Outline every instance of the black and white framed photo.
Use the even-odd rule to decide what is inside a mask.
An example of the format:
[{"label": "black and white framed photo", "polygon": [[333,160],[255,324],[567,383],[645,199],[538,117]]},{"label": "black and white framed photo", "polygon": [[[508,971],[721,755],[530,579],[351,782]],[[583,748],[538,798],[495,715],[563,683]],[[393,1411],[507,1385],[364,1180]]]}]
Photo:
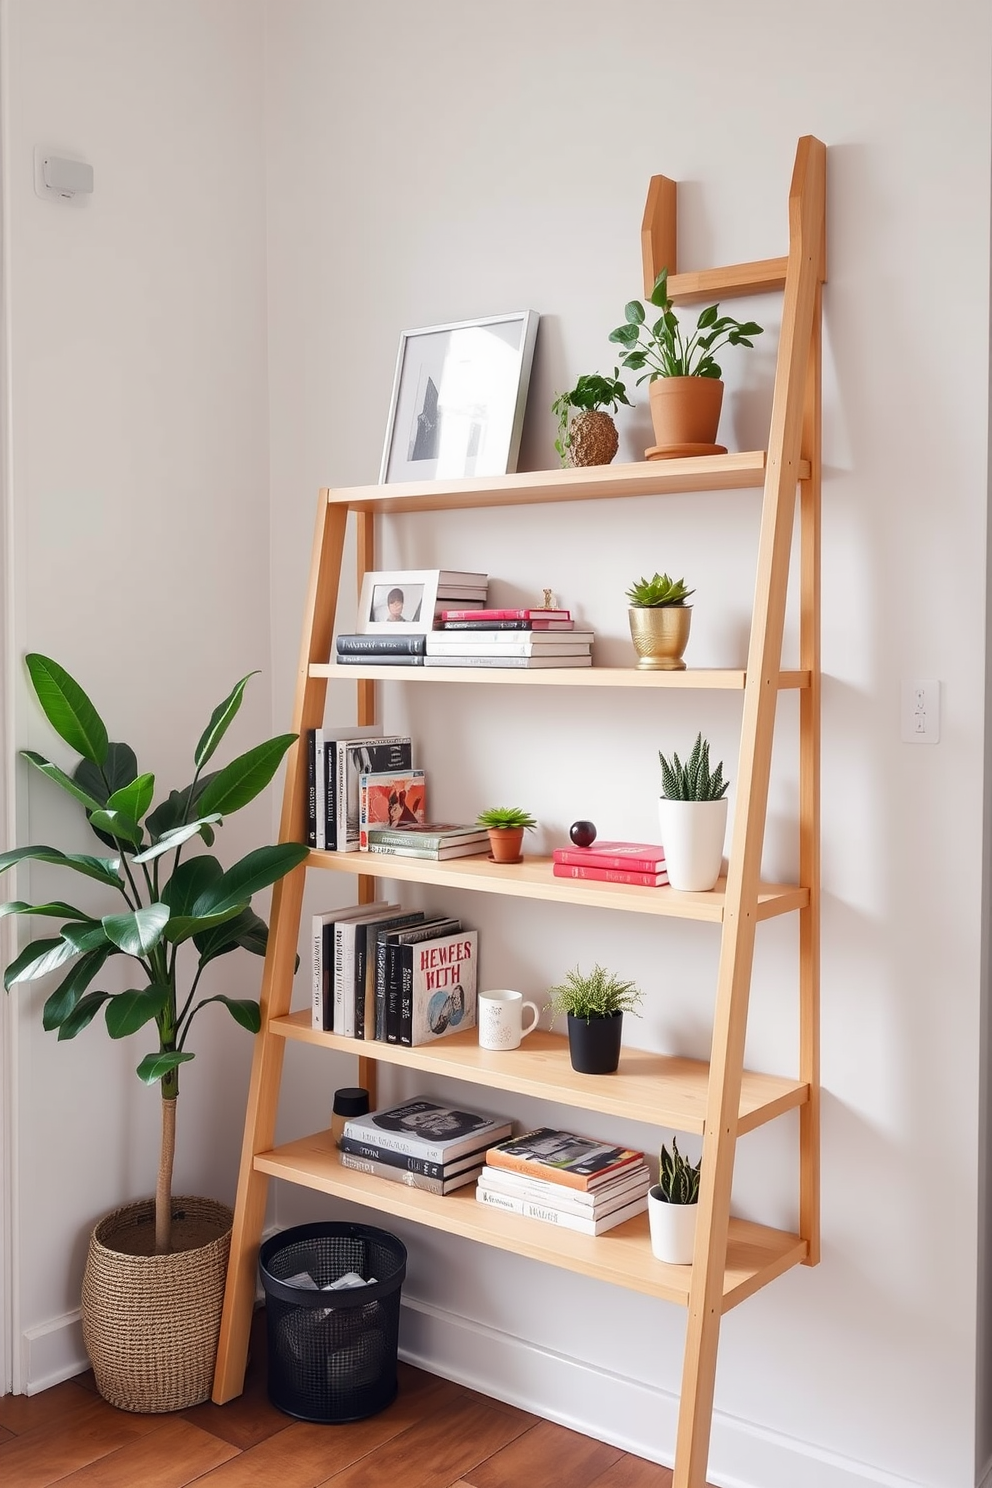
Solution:
[{"label": "black and white framed photo", "polygon": [[358,610],[357,632],[371,634],[424,634],[433,629],[440,575],[440,570],[415,570],[411,571],[369,571],[364,576]]},{"label": "black and white framed photo", "polygon": [[523,312],[403,332],[401,337],[380,474],[380,483],[505,474],[515,471],[539,318],[535,311]]}]

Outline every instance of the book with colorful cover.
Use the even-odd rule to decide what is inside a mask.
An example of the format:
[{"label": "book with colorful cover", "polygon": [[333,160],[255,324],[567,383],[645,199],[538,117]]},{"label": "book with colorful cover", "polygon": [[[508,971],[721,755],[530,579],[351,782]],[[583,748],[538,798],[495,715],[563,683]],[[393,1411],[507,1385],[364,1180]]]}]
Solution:
[{"label": "book with colorful cover", "polygon": [[469,1170],[478,1173],[483,1170],[485,1143],[473,1151],[444,1163],[431,1162],[419,1156],[394,1151],[376,1142],[362,1140],[343,1135],[339,1140],[339,1149],[352,1155],[359,1156],[406,1171],[413,1172],[435,1179],[445,1180],[462,1174]]},{"label": "book with colorful cover", "polygon": [[510,1169],[485,1166],[479,1180],[481,1185],[494,1191],[570,1209],[577,1213],[596,1214],[647,1192],[652,1182],[649,1166],[644,1162],[621,1170],[617,1178],[589,1191],[576,1189],[526,1175]]},{"label": "book with colorful cover", "polygon": [[667,869],[663,868],[658,873],[642,872],[623,869],[603,868],[587,865],[582,866],[553,863],[552,874],[556,877],[616,883],[639,886],[656,887],[668,885],[669,881]]},{"label": "book with colorful cover", "polygon": [[404,1170],[370,1158],[342,1150],[339,1154],[339,1161],[344,1167],[405,1185],[411,1188],[439,1195],[444,1195],[476,1181],[481,1168],[477,1164],[460,1174],[444,1179],[430,1177],[422,1173]]},{"label": "book with colorful cover", "polygon": [[412,962],[408,962],[404,955],[404,947],[445,935],[461,931],[461,920],[455,916],[429,915],[419,925],[387,934],[386,941],[386,989],[385,1040],[390,1043],[401,1044],[401,1032],[404,966],[409,965],[412,971]]},{"label": "book with colorful cover", "polygon": [[336,748],[335,787],[335,813],[336,847],[337,851],[357,851],[359,846],[360,775],[370,773],[410,770],[412,763],[412,740],[408,734],[385,734],[373,727],[368,727],[359,738],[339,738]]},{"label": "book with colorful cover", "polygon": [[615,1178],[620,1171],[644,1160],[644,1152],[602,1142],[563,1130],[541,1127],[519,1137],[499,1142],[487,1151],[487,1163],[494,1167],[503,1167],[573,1188],[592,1190]]},{"label": "book with colorful cover", "polygon": [[569,609],[537,607],[533,608],[488,608],[477,611],[453,608],[441,609],[441,621],[474,620],[490,620],[494,621],[513,620],[571,620],[571,613]]},{"label": "book with colorful cover", "polygon": [[476,1185],[476,1199],[483,1204],[589,1235],[599,1235],[616,1227],[646,1210],[648,1202],[646,1193],[621,1207],[599,1216],[584,1216],[527,1199],[494,1192]]},{"label": "book with colorful cover", "polygon": [[412,769],[361,774],[359,780],[359,851],[367,851],[369,844],[368,831],[370,827],[420,826],[426,821],[426,774],[424,769]]},{"label": "book with colorful cover", "polygon": [[401,974],[398,1042],[410,1048],[433,1042],[452,1033],[475,1026],[478,953],[478,931],[457,929],[451,933],[431,937],[419,942],[407,942],[400,947]]},{"label": "book with colorful cover", "polygon": [[508,1118],[450,1106],[426,1096],[417,1096],[390,1107],[346,1119],[344,1135],[377,1143],[393,1151],[421,1157],[432,1162],[447,1163],[458,1157],[478,1150],[481,1144],[497,1141],[510,1134],[512,1127]]},{"label": "book with colorful cover", "polygon": [[586,848],[572,847],[554,849],[552,855],[553,863],[602,868],[617,868],[640,872],[660,872],[666,863],[663,844],[618,840],[596,841],[592,846]]}]

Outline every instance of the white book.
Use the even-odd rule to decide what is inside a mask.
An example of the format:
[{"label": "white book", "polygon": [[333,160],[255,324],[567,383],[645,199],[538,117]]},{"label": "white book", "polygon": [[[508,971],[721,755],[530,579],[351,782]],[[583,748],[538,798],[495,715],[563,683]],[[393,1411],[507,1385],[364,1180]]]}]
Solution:
[{"label": "white book", "polygon": [[540,652],[568,653],[586,651],[595,638],[593,631],[550,632],[464,631],[439,631],[430,632],[426,638],[426,654],[446,654],[451,651],[494,652],[525,655]]},{"label": "white book", "polygon": [[388,901],[377,901],[366,905],[355,905],[327,911],[312,917],[311,965],[312,971],[312,1028],[324,1031],[341,1031],[333,1025],[333,985],[334,955],[333,936],[336,923],[353,915],[365,915],[368,911],[385,909]]},{"label": "white book", "polygon": [[467,667],[471,666],[501,668],[521,668],[586,667],[592,664],[591,655],[551,656],[537,655],[523,656],[466,653],[424,656],[424,666],[447,667]]},{"label": "white book", "polygon": [[618,1203],[624,1203],[646,1192],[652,1183],[647,1164],[637,1164],[632,1171],[597,1189],[587,1191],[531,1177],[519,1172],[486,1166],[479,1181],[489,1190],[571,1209],[580,1214],[597,1214]]},{"label": "white book", "polygon": [[625,1205],[599,1217],[586,1217],[520,1197],[495,1192],[476,1184],[476,1200],[484,1204],[586,1234],[598,1235],[617,1226],[647,1209],[647,1194],[642,1195]]},{"label": "white book", "polygon": [[312,922],[312,1028],[325,1031],[324,1009],[325,999],[325,972],[324,935],[325,927],[333,922],[335,911],[330,911],[320,914],[313,914]]}]

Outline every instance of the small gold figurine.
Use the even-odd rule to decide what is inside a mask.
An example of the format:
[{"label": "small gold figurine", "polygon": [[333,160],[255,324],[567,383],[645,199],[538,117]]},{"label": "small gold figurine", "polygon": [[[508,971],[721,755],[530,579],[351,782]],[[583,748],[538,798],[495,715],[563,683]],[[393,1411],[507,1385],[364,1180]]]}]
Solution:
[{"label": "small gold figurine", "polygon": [[551,588],[543,588],[543,603],[542,607],[545,609],[554,609],[558,608],[557,598]]}]

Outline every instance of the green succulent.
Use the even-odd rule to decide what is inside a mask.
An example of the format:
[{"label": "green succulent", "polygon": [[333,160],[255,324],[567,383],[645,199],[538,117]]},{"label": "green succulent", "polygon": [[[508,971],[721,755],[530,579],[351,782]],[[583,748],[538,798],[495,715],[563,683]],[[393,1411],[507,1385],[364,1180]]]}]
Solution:
[{"label": "green succulent", "polygon": [[476,819],[477,825],[488,828],[497,829],[508,829],[523,828],[529,830],[537,826],[536,820],[527,812],[518,808],[493,807],[481,812]]},{"label": "green succulent", "polygon": [[599,374],[583,374],[578,378],[574,388],[558,395],[552,404],[552,411],[558,419],[558,437],[555,441],[555,449],[564,464],[571,444],[569,428],[570,410],[582,412],[609,408],[614,414],[621,403],[631,407],[623,382],[619,378],[619,368],[615,366],[613,378],[605,377]]},{"label": "green succulent", "polygon": [[615,976],[596,963],[591,973],[583,974],[577,966],[567,973],[562,983],[549,989],[549,1000],[545,1007],[555,1015],[569,1013],[574,1017],[584,1018],[587,1022],[594,1017],[609,1017],[622,1012],[635,1013],[643,995],[634,982],[627,981]]},{"label": "green succulent", "polygon": [[683,579],[674,580],[667,574],[661,575],[656,572],[652,579],[642,578],[631,586],[626,592],[626,596],[633,607],[659,607],[682,606],[687,598],[696,591],[686,588]]},{"label": "green succulent", "polygon": [[673,1134],[671,1152],[663,1143],[660,1153],[658,1186],[665,1201],[673,1204],[686,1205],[695,1204],[698,1200],[700,1180],[701,1158],[694,1166],[678,1151],[676,1138]]},{"label": "green succulent", "polygon": [[709,765],[709,744],[699,733],[688,758],[684,764],[679,759],[678,753],[673,753],[670,763],[659,750],[662,775],[663,793],[665,799],[683,801],[714,801],[722,798],[729,786],[729,780],[723,781],[723,762],[719,763],[711,773]]},{"label": "green succulent", "polygon": [[754,322],[741,323],[729,316],[719,316],[719,304],[709,305],[698,316],[695,330],[688,338],[684,337],[667,291],[667,268],[663,268],[656,280],[648,302],[663,311],[662,315],[651,327],[646,326],[646,311],[641,302],[634,299],[625,306],[625,323],[610,333],[609,340],[626,348],[620,364],[631,370],[648,369],[637,382],[652,381],[660,377],[697,376],[718,379],[723,375],[712,354],[723,345],[753,347],[752,337],[762,333],[762,328]]}]

